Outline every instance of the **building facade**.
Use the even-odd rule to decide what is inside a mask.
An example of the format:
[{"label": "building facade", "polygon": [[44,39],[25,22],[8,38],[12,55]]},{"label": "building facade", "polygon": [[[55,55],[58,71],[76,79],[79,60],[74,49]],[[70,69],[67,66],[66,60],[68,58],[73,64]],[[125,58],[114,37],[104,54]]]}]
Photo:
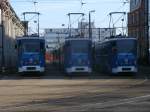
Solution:
[{"label": "building facade", "polygon": [[150,33],[149,28],[150,20],[149,16],[150,18],[150,10],[149,6],[150,2],[149,0],[130,0],[130,13],[128,15],[128,35],[134,37],[136,37],[138,41],[138,58],[141,63],[147,63],[148,61],[149,51],[148,53],[149,45],[149,39]]},{"label": "building facade", "polygon": [[[0,68],[5,67],[5,68],[10,70],[14,68],[15,68],[17,63],[16,60],[17,53],[15,49],[15,39],[17,36],[21,36],[24,35],[24,30],[25,30],[23,25],[19,18],[18,17],[8,1],[6,0],[1,0],[0,5]],[[1,72],[1,68],[0,70]]]}]

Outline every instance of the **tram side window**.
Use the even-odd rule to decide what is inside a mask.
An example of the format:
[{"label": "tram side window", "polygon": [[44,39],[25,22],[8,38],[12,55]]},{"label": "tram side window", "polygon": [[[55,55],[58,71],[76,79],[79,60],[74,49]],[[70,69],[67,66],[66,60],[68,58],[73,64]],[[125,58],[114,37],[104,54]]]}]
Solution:
[{"label": "tram side window", "polygon": [[103,44],[100,48],[101,54],[104,55],[105,53],[105,49]]},{"label": "tram side window", "polygon": [[18,42],[17,48],[19,53],[23,50],[20,49],[22,49],[21,42],[19,39]]},{"label": "tram side window", "polygon": [[102,50],[102,54],[106,56],[107,55],[108,55],[109,50],[108,52],[109,48],[108,50],[108,43],[104,43],[106,44],[103,44],[102,48],[101,52]]},{"label": "tram side window", "polygon": [[111,48],[113,53],[116,53],[117,51],[117,44],[114,40],[112,43],[111,41]]},{"label": "tram side window", "polygon": [[95,52],[97,56],[100,56],[101,54],[101,45],[97,45],[96,50]]},{"label": "tram side window", "polygon": [[100,56],[102,51],[101,50],[101,45],[97,45],[95,48],[95,52],[96,56]]},{"label": "tram side window", "polygon": [[40,48],[43,53],[44,51],[44,47],[45,47],[43,42],[40,43]]},{"label": "tram side window", "polygon": [[118,50],[119,54],[120,52],[125,53],[132,53],[136,54],[136,41],[132,40],[126,40],[124,41],[119,41],[117,42]]},{"label": "tram side window", "polygon": [[70,48],[70,44],[71,46],[70,42],[66,42],[64,49],[66,52],[69,52]]}]

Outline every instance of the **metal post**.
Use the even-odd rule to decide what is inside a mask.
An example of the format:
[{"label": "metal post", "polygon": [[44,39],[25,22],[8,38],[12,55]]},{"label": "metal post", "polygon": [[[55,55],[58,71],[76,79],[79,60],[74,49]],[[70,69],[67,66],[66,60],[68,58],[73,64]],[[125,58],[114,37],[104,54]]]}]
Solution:
[{"label": "metal post", "polygon": [[38,35],[40,38],[40,24],[39,21],[40,23],[39,16],[40,14],[38,12]]},{"label": "metal post", "polygon": [[72,28],[71,23],[71,17],[69,13],[69,26],[70,32],[69,30],[69,35],[71,38],[71,32],[72,34],[71,30],[71,26]]},{"label": "metal post", "polygon": [[101,39],[101,28],[97,28],[99,29],[99,42]]},{"label": "metal post", "polygon": [[123,22],[124,24],[124,19],[120,20],[122,21],[122,35],[124,35],[124,26]]},{"label": "metal post", "polygon": [[95,10],[91,10],[90,12],[89,10],[89,39],[92,39],[92,34],[91,21],[91,13],[94,12],[95,12]]},{"label": "metal post", "polygon": [[112,35],[111,30],[111,26],[112,16],[110,12],[109,16],[110,15],[109,27],[109,31],[111,37]]},{"label": "metal post", "polygon": [[23,13],[24,19],[25,22],[26,20],[25,13]]},{"label": "metal post", "polygon": [[91,15],[89,11],[89,39],[91,39]]},{"label": "metal post", "polygon": [[60,33],[58,32],[57,31],[58,37],[57,36],[58,42],[58,52],[59,64],[59,70],[61,70],[61,51],[60,38]]}]

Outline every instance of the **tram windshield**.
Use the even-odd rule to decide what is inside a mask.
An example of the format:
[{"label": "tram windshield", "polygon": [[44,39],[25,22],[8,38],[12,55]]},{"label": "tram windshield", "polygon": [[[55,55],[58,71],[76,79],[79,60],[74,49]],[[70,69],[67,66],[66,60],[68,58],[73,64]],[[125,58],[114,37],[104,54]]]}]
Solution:
[{"label": "tram windshield", "polygon": [[27,42],[29,43],[24,43],[22,46],[22,50],[25,52],[40,52],[40,43],[35,43],[29,42],[31,43]]},{"label": "tram windshield", "polygon": [[73,53],[87,53],[89,50],[89,41],[82,41],[78,40],[80,41],[77,40],[76,41],[72,41],[71,44],[71,49]]},{"label": "tram windshield", "polygon": [[25,41],[21,41],[19,45],[19,48],[21,52],[41,52],[44,48],[45,47],[43,42],[39,41],[35,41],[29,40],[31,41],[27,41],[23,40]]},{"label": "tram windshield", "polygon": [[136,55],[136,40],[118,40],[117,43],[117,52],[120,53],[135,53]]}]

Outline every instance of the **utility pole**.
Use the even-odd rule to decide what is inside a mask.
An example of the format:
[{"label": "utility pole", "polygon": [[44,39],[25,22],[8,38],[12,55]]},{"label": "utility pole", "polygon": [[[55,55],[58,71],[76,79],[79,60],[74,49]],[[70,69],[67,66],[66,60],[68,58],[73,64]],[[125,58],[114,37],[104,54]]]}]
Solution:
[{"label": "utility pole", "polygon": [[122,33],[124,36],[124,26],[123,22],[124,24],[124,19],[120,20],[122,21]]},{"label": "utility pole", "polygon": [[92,39],[92,35],[91,22],[91,13],[94,13],[95,11],[96,10],[93,10],[89,11],[89,39]]},{"label": "utility pole", "polygon": [[99,32],[99,42],[101,39],[101,28],[98,28]]},{"label": "utility pole", "polygon": [[89,39],[91,39],[91,15],[89,11]]}]

